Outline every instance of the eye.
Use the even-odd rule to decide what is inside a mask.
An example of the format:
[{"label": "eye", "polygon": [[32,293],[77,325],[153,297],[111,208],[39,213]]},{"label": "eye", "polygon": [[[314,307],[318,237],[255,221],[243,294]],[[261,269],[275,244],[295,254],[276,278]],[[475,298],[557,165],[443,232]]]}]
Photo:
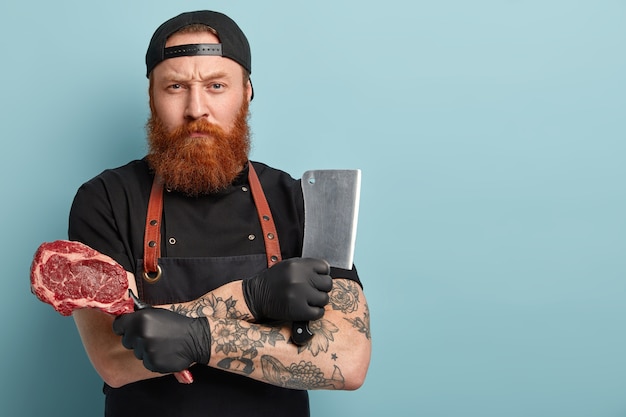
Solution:
[{"label": "eye", "polygon": [[220,90],[224,88],[224,85],[220,83],[214,83],[210,85],[210,88],[214,90]]},{"label": "eye", "polygon": [[182,85],[180,84],[173,84],[168,87],[173,90],[177,90],[182,88]]}]

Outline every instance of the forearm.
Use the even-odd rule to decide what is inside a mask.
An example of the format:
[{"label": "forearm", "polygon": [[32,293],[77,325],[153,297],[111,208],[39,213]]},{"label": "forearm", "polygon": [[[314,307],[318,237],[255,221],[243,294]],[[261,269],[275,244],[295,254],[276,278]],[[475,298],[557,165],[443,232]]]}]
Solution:
[{"label": "forearm", "polygon": [[290,335],[290,326],[270,326],[256,324],[234,319],[213,319],[209,318],[212,336],[212,356],[208,365],[227,371],[244,375],[257,380],[286,388],[306,390],[317,389],[352,389],[344,374],[351,366],[348,352],[341,347],[341,338],[336,338],[332,346],[322,350],[308,346],[300,348],[289,341]]},{"label": "forearm", "polygon": [[[340,364],[332,363],[328,356],[321,354],[317,349],[314,356],[310,346],[299,348],[290,342],[291,329],[289,324],[266,325],[256,324],[245,303],[241,290],[241,281],[225,285],[191,302],[159,306],[190,317],[207,317],[210,324],[212,340],[212,353],[209,365],[220,369],[239,374],[268,383],[294,389],[345,389],[345,381],[341,371]],[[327,322],[316,321],[313,326]]]},{"label": "forearm", "polygon": [[210,324],[212,340],[210,366],[237,373],[271,384],[296,389],[357,389],[363,382],[370,358],[371,346],[368,307],[360,287],[352,281],[337,279],[323,318],[309,323],[314,336],[305,346],[298,346],[290,342],[291,323],[280,325],[265,325],[247,322],[251,317],[241,296],[240,283],[226,292],[212,292],[191,303],[180,304],[170,307],[176,312],[193,317],[207,316]]}]

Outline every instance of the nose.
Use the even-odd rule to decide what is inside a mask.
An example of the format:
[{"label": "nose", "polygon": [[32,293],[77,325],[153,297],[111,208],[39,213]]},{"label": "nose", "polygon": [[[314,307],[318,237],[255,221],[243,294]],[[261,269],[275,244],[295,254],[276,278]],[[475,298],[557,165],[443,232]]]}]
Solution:
[{"label": "nose", "polygon": [[185,111],[185,118],[189,120],[197,120],[203,118],[205,118],[209,116],[208,104],[201,88],[197,88],[196,86],[189,88],[188,93],[187,101]]}]

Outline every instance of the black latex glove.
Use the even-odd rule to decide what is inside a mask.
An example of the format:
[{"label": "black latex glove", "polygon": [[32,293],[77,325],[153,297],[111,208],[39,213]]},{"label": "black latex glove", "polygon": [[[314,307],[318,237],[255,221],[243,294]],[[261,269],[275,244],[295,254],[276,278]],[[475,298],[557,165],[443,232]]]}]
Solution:
[{"label": "black latex glove", "polygon": [[211,348],[211,337],[209,324],[207,318],[190,318],[167,310],[156,308],[146,308],[135,312],[118,316],[113,323],[113,331],[118,335],[122,336],[122,344],[128,349],[133,349],[136,357],[143,361],[145,367],[153,372],[166,373],[176,372],[184,370],[194,363],[207,364],[210,358]]},{"label": "black latex glove", "polygon": [[292,258],[281,262],[251,278],[243,280],[243,295],[249,309],[257,321],[273,320],[294,321],[305,321],[316,320],[322,317],[324,313],[324,307],[329,301],[328,293],[332,288],[332,281],[329,264],[325,260],[309,258]]}]

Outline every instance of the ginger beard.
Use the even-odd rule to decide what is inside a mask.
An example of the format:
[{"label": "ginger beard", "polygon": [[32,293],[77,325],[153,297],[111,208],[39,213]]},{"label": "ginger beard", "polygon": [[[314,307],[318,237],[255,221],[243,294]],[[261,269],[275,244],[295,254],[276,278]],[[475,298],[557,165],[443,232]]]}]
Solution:
[{"label": "ginger beard", "polygon": [[[233,125],[229,132],[203,119],[195,120],[180,126],[172,131],[168,131],[156,114],[152,105],[152,114],[147,123],[149,150],[147,157],[149,164],[162,179],[168,189],[178,191],[191,196],[196,196],[222,190],[229,186],[247,163],[250,144],[248,121],[248,101],[244,100]],[[192,138],[191,133],[201,133],[207,136],[200,138]]]}]

